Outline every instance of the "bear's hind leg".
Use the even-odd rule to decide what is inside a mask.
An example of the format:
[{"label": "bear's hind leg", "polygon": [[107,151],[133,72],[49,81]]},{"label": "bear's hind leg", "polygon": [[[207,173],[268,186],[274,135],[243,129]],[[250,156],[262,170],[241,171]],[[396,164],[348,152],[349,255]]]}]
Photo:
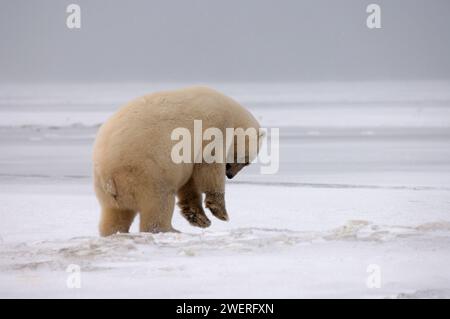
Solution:
[{"label": "bear's hind leg", "polygon": [[175,195],[170,192],[165,193],[161,193],[156,196],[150,196],[146,197],[145,201],[139,205],[140,219],[140,232],[149,232],[153,233],[164,232],[174,232],[176,231],[172,226],[171,222],[175,203]]},{"label": "bear's hind leg", "polygon": [[195,185],[193,179],[191,179],[178,191],[177,195],[179,200],[177,204],[180,207],[182,216],[193,226],[204,228],[211,226],[211,222],[206,215],[203,209],[202,204],[202,196],[201,194]]},{"label": "bear's hind leg", "polygon": [[135,211],[127,209],[109,208],[103,207],[102,210],[100,223],[99,227],[99,231],[101,236],[108,236],[119,232],[122,233],[128,233],[131,225],[136,215]]}]

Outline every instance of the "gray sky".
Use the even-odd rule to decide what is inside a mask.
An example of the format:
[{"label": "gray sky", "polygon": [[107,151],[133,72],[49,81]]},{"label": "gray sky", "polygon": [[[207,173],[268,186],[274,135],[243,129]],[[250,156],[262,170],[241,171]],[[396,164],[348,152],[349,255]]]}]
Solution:
[{"label": "gray sky", "polygon": [[[450,0],[306,0],[141,0],[89,0],[56,1],[52,0],[1,0],[0,19],[0,81],[174,81],[302,81],[315,80],[450,79]],[[382,29],[369,30],[366,26],[366,5],[377,2],[382,8]],[[82,26],[81,30],[69,30],[66,26],[66,6],[74,2],[81,6]]]}]

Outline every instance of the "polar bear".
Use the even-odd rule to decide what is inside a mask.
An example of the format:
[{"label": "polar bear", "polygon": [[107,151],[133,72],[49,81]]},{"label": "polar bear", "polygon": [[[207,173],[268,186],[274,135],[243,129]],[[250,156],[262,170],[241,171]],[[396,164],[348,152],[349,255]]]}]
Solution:
[{"label": "polar bear", "polygon": [[[248,151],[247,147],[250,137],[245,137],[246,143],[245,158],[237,159],[236,144],[236,134],[232,143],[227,145],[224,161],[175,163],[170,155],[175,143],[170,134],[177,128],[186,128],[192,133],[195,120],[202,120],[203,130],[213,126],[223,132],[228,128],[255,129],[258,133],[256,139],[259,147],[261,137],[259,124],[252,114],[232,99],[212,89],[204,87],[191,87],[172,91],[158,92],[135,99],[124,106],[101,126],[96,137],[93,154],[93,171],[95,192],[101,207],[101,214],[99,230],[101,236],[107,236],[119,232],[128,232],[135,216],[140,213],[140,224],[139,228],[141,232],[160,232],[175,231],[171,223],[176,195],[182,214],[192,226],[207,227],[211,224],[202,207],[202,197],[205,193],[205,207],[209,209],[214,216],[222,220],[228,220],[224,197],[225,177],[232,178],[245,166],[252,162],[257,155]],[[191,154],[193,158],[199,154]]]}]

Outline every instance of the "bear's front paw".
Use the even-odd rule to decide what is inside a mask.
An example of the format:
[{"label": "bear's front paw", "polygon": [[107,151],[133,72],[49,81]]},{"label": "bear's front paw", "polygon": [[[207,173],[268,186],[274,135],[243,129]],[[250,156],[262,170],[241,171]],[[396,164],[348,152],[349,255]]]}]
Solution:
[{"label": "bear's front paw", "polygon": [[211,226],[211,222],[202,210],[197,210],[193,208],[185,208],[182,210],[182,214],[189,223],[193,226],[204,228]]},{"label": "bear's front paw", "polygon": [[217,204],[214,202],[206,201],[205,205],[211,212],[215,217],[219,219],[224,221],[228,221],[229,219],[227,212],[225,208],[223,205]]}]

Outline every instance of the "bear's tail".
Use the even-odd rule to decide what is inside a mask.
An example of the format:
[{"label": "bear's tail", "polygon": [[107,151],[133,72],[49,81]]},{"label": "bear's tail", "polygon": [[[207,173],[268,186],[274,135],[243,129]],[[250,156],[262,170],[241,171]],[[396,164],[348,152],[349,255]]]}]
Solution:
[{"label": "bear's tail", "polygon": [[129,169],[118,169],[106,171],[94,170],[96,188],[100,191],[102,199],[106,205],[110,205],[110,207],[115,207],[125,209],[135,209],[136,205],[135,192],[133,185],[137,184],[134,175],[130,173]]},{"label": "bear's tail", "polygon": [[116,183],[113,177],[112,176],[102,177],[97,176],[96,181],[97,188],[101,190],[101,193],[103,193],[102,197],[105,202],[114,207],[119,207],[118,197],[118,193]]},{"label": "bear's tail", "polygon": [[113,178],[114,177],[108,177],[103,183],[103,188],[105,192],[116,200],[118,194],[115,182]]},{"label": "bear's tail", "polygon": [[101,187],[103,191],[111,205],[113,205],[118,208],[129,209],[135,209],[136,205],[135,200],[134,189],[128,185],[134,185],[133,179],[124,172],[119,171],[109,175],[105,175],[101,180]]}]

